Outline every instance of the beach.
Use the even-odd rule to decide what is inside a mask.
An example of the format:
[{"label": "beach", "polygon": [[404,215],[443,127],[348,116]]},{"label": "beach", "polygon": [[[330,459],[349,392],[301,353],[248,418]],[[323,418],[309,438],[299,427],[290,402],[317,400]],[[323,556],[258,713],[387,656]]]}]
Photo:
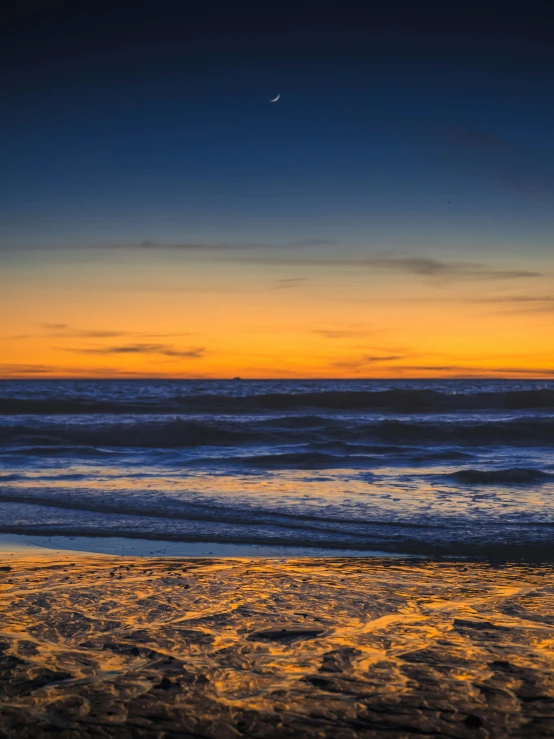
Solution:
[{"label": "beach", "polygon": [[206,558],[113,556],[60,550],[4,548],[0,555],[0,737],[76,739],[83,737],[151,738],[304,737],[351,739],[358,737],[554,737],[554,571],[552,566],[394,558]]}]

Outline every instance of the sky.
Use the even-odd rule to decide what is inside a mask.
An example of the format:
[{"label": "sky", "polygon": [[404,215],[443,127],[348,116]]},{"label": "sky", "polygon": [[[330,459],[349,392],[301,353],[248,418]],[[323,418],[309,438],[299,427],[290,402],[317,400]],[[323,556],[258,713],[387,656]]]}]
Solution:
[{"label": "sky", "polygon": [[0,10],[0,378],[88,377],[279,378],[554,377],[554,260],[554,18],[546,3],[452,2],[303,2],[226,3],[210,2],[77,3],[26,0]]}]

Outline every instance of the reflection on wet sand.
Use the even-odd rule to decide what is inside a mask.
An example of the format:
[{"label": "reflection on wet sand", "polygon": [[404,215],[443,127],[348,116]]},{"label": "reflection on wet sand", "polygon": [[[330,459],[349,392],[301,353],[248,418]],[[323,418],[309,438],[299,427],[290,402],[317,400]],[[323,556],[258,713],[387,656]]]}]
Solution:
[{"label": "reflection on wet sand", "polygon": [[550,567],[364,559],[319,559],[278,561],[266,559],[148,559],[74,555],[41,557],[5,557],[0,563],[0,737],[79,739],[83,737],[151,738],[312,737],[338,739],[361,737],[523,737],[554,736],[554,570]]}]

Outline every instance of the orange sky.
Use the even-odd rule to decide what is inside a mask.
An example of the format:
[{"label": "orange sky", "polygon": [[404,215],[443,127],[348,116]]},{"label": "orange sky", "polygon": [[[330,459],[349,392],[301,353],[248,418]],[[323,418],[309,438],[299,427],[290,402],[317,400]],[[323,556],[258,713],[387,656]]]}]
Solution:
[{"label": "orange sky", "polygon": [[0,308],[3,319],[0,343],[0,373],[2,377],[114,377],[137,376],[210,378],[379,377],[547,377],[554,369],[554,343],[551,338],[554,299],[549,292],[551,281],[548,271],[533,272],[528,265],[445,261],[430,265],[396,256],[381,256],[362,264],[362,259],[322,260],[291,254],[287,258],[255,259],[248,253],[189,254],[176,250],[134,250],[107,255],[84,250],[72,256],[51,254],[47,260],[29,258],[6,265],[0,276]]}]

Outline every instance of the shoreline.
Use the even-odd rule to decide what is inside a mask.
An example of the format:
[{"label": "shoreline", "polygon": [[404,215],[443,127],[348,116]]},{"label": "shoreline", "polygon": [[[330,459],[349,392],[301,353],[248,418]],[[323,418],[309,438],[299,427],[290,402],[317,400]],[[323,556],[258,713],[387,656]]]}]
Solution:
[{"label": "shoreline", "polygon": [[521,547],[515,548],[505,545],[498,547],[493,546],[477,552],[459,551],[442,552],[433,550],[416,552],[323,548],[307,546],[256,544],[204,541],[181,541],[143,538],[139,536],[55,535],[0,533],[0,558],[25,553],[61,553],[99,555],[122,557],[225,558],[321,559],[391,559],[444,562],[504,564],[515,563],[540,567],[554,565],[554,553],[550,547]]},{"label": "shoreline", "polygon": [[50,536],[0,533],[0,558],[10,553],[17,554],[21,552],[64,552],[129,557],[177,557],[181,558],[196,557],[206,558],[215,557],[233,558],[266,557],[284,558],[323,557],[385,558],[394,557],[409,558],[414,555],[391,553],[376,550],[372,551],[343,549],[331,550],[323,548],[222,543],[214,542],[182,542],[146,539],[116,536],[112,537],[92,536]]}]

